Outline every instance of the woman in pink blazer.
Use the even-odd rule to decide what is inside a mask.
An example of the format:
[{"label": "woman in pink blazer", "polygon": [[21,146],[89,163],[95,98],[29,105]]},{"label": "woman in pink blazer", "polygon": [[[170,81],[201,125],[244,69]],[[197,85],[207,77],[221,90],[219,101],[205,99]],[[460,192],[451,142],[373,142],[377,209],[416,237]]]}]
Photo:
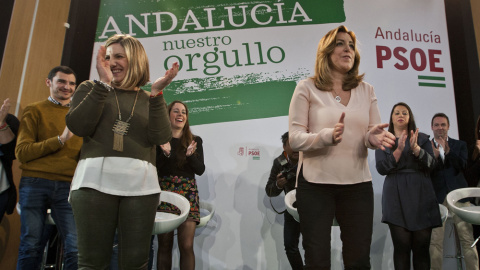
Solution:
[{"label": "woman in pink blazer", "polygon": [[367,161],[368,148],[372,149],[390,147],[395,143],[395,136],[384,130],[389,124],[381,124],[374,88],[363,80],[364,75],[359,75],[360,54],[357,49],[355,34],[344,26],[339,26],[326,34],[320,41],[317,52],[314,76],[299,82],[292,97],[289,112],[289,140],[293,150],[301,151],[297,175],[297,202],[305,253],[306,269],[330,269],[330,247],[331,225],[335,216],[340,227],[343,246],[343,259],[345,269],[370,269],[370,250],[373,221],[373,194],[372,179]]}]

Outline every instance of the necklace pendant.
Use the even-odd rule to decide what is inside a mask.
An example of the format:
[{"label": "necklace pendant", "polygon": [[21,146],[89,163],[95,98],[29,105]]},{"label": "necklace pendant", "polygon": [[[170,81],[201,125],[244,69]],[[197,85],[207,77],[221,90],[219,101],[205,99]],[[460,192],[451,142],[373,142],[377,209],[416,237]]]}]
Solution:
[{"label": "necklace pendant", "polygon": [[127,135],[130,124],[129,122],[133,116],[135,108],[136,103],[138,98],[138,94],[140,91],[136,91],[136,94],[134,102],[131,113],[129,117],[126,121],[122,121],[121,118],[121,112],[119,103],[115,88],[113,88],[117,105],[119,117],[120,118],[116,120],[112,130],[114,132],[113,137],[113,150],[121,152],[123,152],[123,138],[126,134]]},{"label": "necklace pendant", "polygon": [[335,98],[336,102],[340,103],[341,101],[341,97],[337,95]]},{"label": "necklace pendant", "polygon": [[113,125],[112,131],[117,134],[122,135],[122,136],[127,135],[130,124],[127,122],[122,121],[118,119],[115,122],[114,127]]},{"label": "necklace pendant", "polygon": [[114,133],[114,135],[113,150],[121,152],[123,152],[123,137],[128,134],[128,129],[130,124],[127,122],[122,121],[118,119],[117,119],[112,129]]}]

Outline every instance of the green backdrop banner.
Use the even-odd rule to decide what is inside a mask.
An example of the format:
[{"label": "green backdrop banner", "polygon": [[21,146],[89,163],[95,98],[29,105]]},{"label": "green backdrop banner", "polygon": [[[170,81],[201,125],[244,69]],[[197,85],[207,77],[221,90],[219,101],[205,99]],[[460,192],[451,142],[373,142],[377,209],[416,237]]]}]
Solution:
[{"label": "green backdrop banner", "polygon": [[[190,111],[190,121],[193,125],[283,116],[287,115],[291,96],[298,81],[309,76],[315,50],[305,51],[301,40],[307,35],[312,36],[314,40],[308,44],[315,44],[324,32],[313,27],[326,24],[345,22],[344,0],[316,1],[286,1],[270,0],[224,1],[216,0],[194,1],[181,0],[175,1],[136,1],[102,0],[96,38],[98,44],[102,44],[110,35],[126,33],[140,39],[146,49],[150,62],[153,81],[160,76],[175,62],[179,62],[180,70],[178,77],[165,91],[166,101],[181,100],[187,103]],[[314,31],[310,33],[306,29],[299,31],[299,27],[309,27]],[[301,59],[308,54],[307,60]],[[144,89],[149,90],[148,84]]]},{"label": "green backdrop banner", "polygon": [[345,21],[345,14],[343,6],[343,0],[315,1],[309,0],[289,1],[267,0],[260,1],[256,0],[234,1],[213,0],[191,1],[193,0],[157,1],[103,0],[100,9],[96,40],[101,41],[113,34],[120,32],[134,35],[139,38],[186,33],[204,32],[271,27],[279,26],[333,23]]}]

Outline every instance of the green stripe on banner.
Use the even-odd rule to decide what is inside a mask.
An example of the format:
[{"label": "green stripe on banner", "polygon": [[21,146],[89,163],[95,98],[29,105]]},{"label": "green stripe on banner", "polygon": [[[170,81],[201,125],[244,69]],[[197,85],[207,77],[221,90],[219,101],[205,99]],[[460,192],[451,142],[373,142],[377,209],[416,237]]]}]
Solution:
[{"label": "green stripe on banner", "polygon": [[188,0],[162,1],[140,0],[136,1],[128,0],[101,0],[96,35],[96,41],[102,41],[111,35],[123,33],[132,35],[139,38],[178,34],[244,29],[300,25],[335,23],[345,22],[344,0],[331,0],[327,1],[309,0],[286,1],[270,0],[208,0],[196,1]]},{"label": "green stripe on banner", "polygon": [[[174,81],[164,91],[164,96],[168,104],[175,100],[182,100],[187,104],[189,111],[189,120],[191,125],[196,125],[214,123],[235,121],[273,117],[284,116],[288,115],[290,101],[296,85],[296,81],[275,81],[252,84],[238,84],[228,88],[220,89],[211,89],[200,91],[178,91],[178,86],[187,85],[184,81]],[[145,90],[150,91],[147,87],[143,87]]]},{"label": "green stripe on banner", "polygon": [[419,86],[434,87],[440,87],[445,88],[446,86],[446,84],[433,83],[429,83],[419,82]]},{"label": "green stripe on banner", "polygon": [[419,74],[418,79],[428,80],[432,80],[445,81],[445,77],[429,76],[424,76],[420,75]]}]

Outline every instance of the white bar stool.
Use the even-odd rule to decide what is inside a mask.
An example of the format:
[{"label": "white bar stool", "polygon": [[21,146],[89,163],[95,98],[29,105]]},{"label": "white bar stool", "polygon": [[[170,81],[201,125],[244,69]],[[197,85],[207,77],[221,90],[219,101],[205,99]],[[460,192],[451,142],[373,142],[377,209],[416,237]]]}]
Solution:
[{"label": "white bar stool", "polygon": [[[466,222],[477,225],[480,225],[480,206],[459,207],[455,205],[459,201],[466,198],[475,197],[480,197],[480,188],[463,188],[454,190],[447,194],[447,204],[450,211]],[[458,270],[463,268],[461,259],[464,257],[460,254],[457,254],[458,262]],[[457,249],[460,249],[460,244],[459,240],[456,240]],[[472,247],[475,246],[480,237],[473,242]],[[455,230],[455,235],[458,232]],[[455,225],[454,228],[456,229]]]},{"label": "white bar stool", "polygon": [[465,221],[472,224],[480,225],[480,206],[458,207],[454,204],[459,200],[471,197],[480,197],[480,188],[462,188],[455,190],[451,191],[447,196],[447,200],[448,208],[455,214]]},{"label": "white bar stool", "polygon": [[202,210],[209,211],[207,212],[209,213],[204,216],[201,215],[199,224],[196,225],[196,228],[200,228],[206,226],[206,225],[215,213],[215,208],[213,204],[205,201],[200,201],[199,204],[200,209]]},{"label": "white bar stool", "polygon": [[440,214],[441,214],[442,224],[447,220],[449,213],[448,208],[445,206],[441,204],[439,204]]},{"label": "white bar stool", "polygon": [[151,233],[154,235],[161,234],[173,231],[185,221],[190,210],[190,204],[188,200],[183,196],[179,194],[173,192],[167,191],[161,191],[159,204],[162,202],[166,202],[176,206],[180,211],[180,215],[170,213],[158,212],[156,214],[153,232]]}]

